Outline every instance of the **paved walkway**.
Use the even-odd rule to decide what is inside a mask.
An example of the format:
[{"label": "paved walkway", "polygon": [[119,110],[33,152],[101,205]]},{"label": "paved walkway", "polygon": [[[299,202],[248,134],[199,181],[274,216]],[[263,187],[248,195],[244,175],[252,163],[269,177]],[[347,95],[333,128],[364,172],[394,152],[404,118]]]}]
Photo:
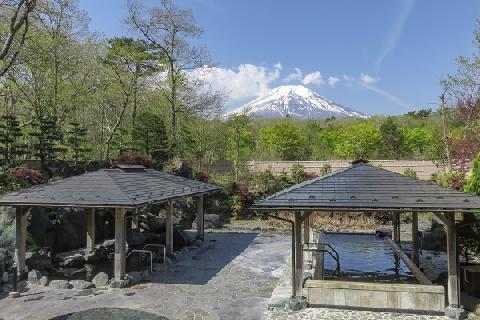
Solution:
[{"label": "paved walkway", "polygon": [[0,301],[0,319],[48,319],[92,308],[125,308],[139,310],[166,317],[170,320],[215,320],[219,319],[252,320],[261,319],[263,313],[267,308],[267,303],[286,262],[286,256],[290,249],[289,237],[250,234],[212,233],[207,235],[206,241],[200,250],[191,251],[169,268],[168,274],[156,272],[151,283],[135,288],[124,289],[88,290],[83,291],[73,290],[55,290],[40,288],[23,293],[21,298],[16,299],[4,298]]},{"label": "paved walkway", "polygon": [[285,310],[281,310],[279,309],[267,311],[261,320],[331,320],[448,320],[448,318],[441,316],[435,316],[417,315],[397,313],[376,312],[358,311],[344,310],[330,309],[311,308],[296,312]]}]

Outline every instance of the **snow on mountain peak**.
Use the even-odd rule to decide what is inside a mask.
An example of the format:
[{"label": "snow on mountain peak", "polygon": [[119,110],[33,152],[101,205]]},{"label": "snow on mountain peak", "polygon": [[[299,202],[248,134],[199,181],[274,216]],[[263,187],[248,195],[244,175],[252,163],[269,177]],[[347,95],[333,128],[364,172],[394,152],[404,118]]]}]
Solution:
[{"label": "snow on mountain peak", "polygon": [[303,119],[309,119],[335,117],[341,118],[344,117],[365,118],[369,115],[344,107],[324,97],[301,85],[285,85],[273,89],[266,95],[258,98],[233,111],[226,113],[224,117],[228,117],[234,114],[246,114],[252,117],[276,118],[288,116]]}]

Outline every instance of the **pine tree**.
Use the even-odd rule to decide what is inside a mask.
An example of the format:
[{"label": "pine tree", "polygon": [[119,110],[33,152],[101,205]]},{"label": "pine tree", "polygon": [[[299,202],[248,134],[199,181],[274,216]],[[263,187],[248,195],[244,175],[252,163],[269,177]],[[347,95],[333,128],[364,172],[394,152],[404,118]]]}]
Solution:
[{"label": "pine tree", "polygon": [[74,160],[76,165],[78,161],[85,158],[85,154],[91,151],[91,148],[86,148],[86,138],[88,130],[86,128],[82,127],[80,123],[74,121],[69,123],[70,128],[67,132],[66,144],[69,149],[73,155]]},{"label": "pine tree", "polygon": [[159,115],[149,112],[143,112],[138,115],[132,134],[133,139],[132,144],[136,145],[139,152],[150,157],[154,160],[161,163],[169,159],[169,145],[167,137],[166,130],[163,120]]},{"label": "pine tree", "polygon": [[44,117],[46,118],[39,119],[32,123],[33,131],[29,133],[33,140],[33,144],[34,156],[40,160],[42,168],[46,169],[46,164],[51,161],[56,160],[59,152],[64,151],[64,148],[60,147],[60,143],[62,139],[62,136],[60,132],[58,127],[57,122],[54,118],[50,117]]},{"label": "pine tree", "polygon": [[25,146],[20,143],[19,139],[22,135],[17,118],[13,115],[5,115],[0,118],[0,154],[1,156],[0,161],[0,165],[13,166],[15,165],[15,163],[19,156],[25,153]]}]

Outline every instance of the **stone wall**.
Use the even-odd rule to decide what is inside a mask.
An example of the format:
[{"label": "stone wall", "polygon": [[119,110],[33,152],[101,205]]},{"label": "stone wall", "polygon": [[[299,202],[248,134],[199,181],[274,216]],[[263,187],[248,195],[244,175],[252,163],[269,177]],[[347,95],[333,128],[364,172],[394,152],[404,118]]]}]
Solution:
[{"label": "stone wall", "polygon": [[444,312],[445,306],[445,298],[444,287],[440,285],[397,284],[383,283],[369,283],[323,280],[308,280],[305,285],[307,292],[307,301],[310,306],[339,306],[356,308],[401,311]]},{"label": "stone wall", "polygon": [[[245,164],[248,171],[255,175],[268,169],[270,169],[274,175],[278,175],[285,171],[285,172],[290,173],[293,164],[297,163],[303,165],[305,168],[306,172],[320,174],[323,167],[328,163],[331,167],[332,171],[342,169],[350,166],[350,161],[346,160],[332,160],[328,161],[247,161]],[[425,160],[371,160],[370,164],[381,167],[387,170],[398,173],[403,174],[408,167],[417,173],[417,178],[424,180],[430,180],[434,173],[442,172],[443,168],[439,167],[431,161]]]}]

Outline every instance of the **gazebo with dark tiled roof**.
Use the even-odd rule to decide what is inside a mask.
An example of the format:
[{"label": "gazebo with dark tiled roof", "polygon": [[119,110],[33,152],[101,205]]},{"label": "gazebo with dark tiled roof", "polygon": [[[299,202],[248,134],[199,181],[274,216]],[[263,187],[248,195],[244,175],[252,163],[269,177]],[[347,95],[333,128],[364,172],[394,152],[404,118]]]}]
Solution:
[{"label": "gazebo with dark tiled roof", "polygon": [[415,179],[372,166],[363,161],[353,162],[351,167],[331,173],[327,175],[301,183],[279,192],[255,204],[254,209],[261,211],[294,211],[295,221],[293,240],[295,244],[296,265],[292,267],[296,272],[293,296],[298,296],[301,292],[303,277],[302,239],[301,234],[303,222],[305,232],[309,230],[311,212],[361,212],[381,211],[392,212],[394,219],[394,239],[399,241],[399,213],[404,212],[412,212],[412,234],[413,250],[412,259],[415,264],[419,264],[418,213],[427,212],[433,212],[446,227],[447,233],[448,265],[448,301],[450,310],[460,308],[460,299],[458,279],[455,220],[455,213],[465,213],[478,212],[480,208],[480,197],[470,195],[454,190],[441,187],[432,183]]},{"label": "gazebo with dark tiled roof", "polygon": [[173,250],[173,200],[185,197],[197,197],[197,232],[199,237],[203,237],[203,218],[204,214],[203,195],[220,190],[220,188],[211,184],[185,178],[135,165],[119,165],[111,169],[103,169],[28,188],[0,195],[0,206],[13,206],[17,208],[16,219],[16,244],[15,257],[19,273],[23,274],[25,270],[26,228],[26,218],[30,207],[75,207],[87,209],[87,251],[93,250],[95,243],[95,208],[115,208],[115,247],[114,274],[116,280],[123,280],[125,276],[125,242],[126,238],[125,227],[126,215],[129,210],[133,220],[137,219],[135,213],[137,208],[152,204],[167,202],[166,229],[166,249],[170,254]]}]

